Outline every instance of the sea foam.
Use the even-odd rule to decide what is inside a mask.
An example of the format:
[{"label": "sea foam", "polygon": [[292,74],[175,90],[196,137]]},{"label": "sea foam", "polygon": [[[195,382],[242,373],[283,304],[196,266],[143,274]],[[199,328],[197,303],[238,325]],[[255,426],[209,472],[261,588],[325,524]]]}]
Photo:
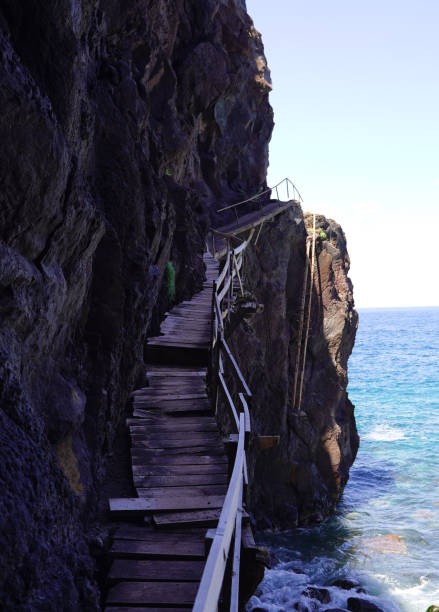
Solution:
[{"label": "sea foam", "polygon": [[362,437],[365,439],[372,441],[381,441],[390,442],[405,439],[406,435],[404,431],[387,425],[377,425],[373,430]]}]

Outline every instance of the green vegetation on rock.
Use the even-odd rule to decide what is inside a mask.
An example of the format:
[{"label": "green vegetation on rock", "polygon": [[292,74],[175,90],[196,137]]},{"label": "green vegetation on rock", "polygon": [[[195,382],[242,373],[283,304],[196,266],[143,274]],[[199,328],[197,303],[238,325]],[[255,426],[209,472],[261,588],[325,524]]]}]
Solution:
[{"label": "green vegetation on rock", "polygon": [[173,264],[170,260],[167,264],[165,271],[165,276],[167,288],[167,295],[170,301],[174,302],[175,298],[175,278],[176,274],[175,269]]}]

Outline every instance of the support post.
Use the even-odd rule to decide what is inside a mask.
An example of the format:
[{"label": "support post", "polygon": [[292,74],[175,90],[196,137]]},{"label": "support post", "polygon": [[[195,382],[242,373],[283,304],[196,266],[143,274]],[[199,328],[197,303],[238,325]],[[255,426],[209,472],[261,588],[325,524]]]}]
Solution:
[{"label": "support post", "polygon": [[310,293],[308,305],[307,319],[305,336],[303,353],[302,366],[301,378],[300,382],[298,404],[298,413],[300,413],[302,395],[303,387],[303,383],[306,361],[306,357],[307,347],[309,332],[309,328],[311,312],[312,295],[314,283],[315,252],[316,233],[315,226],[316,223],[315,214],[313,216],[313,231],[311,253],[310,287]]}]

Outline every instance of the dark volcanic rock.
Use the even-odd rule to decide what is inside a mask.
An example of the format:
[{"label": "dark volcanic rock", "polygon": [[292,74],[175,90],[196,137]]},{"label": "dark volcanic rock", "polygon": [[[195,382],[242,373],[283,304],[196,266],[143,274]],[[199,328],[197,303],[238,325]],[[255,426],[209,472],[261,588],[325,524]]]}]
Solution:
[{"label": "dark volcanic rock", "polygon": [[328,590],[324,588],[311,587],[307,587],[302,594],[303,595],[310,598],[315,599],[322,603],[330,603],[330,595]]},{"label": "dark volcanic rock", "polygon": [[347,602],[347,607],[350,612],[385,612],[373,603],[369,601],[363,599],[357,598],[349,598]]},{"label": "dark volcanic rock", "polygon": [[[339,225],[318,215],[317,226],[326,232],[327,240],[319,237],[316,245],[317,261],[312,303],[310,331],[303,386],[303,395],[300,414],[292,410],[292,393],[305,262],[305,246],[307,231],[301,209],[298,205],[263,227],[258,243],[246,255],[246,280],[249,289],[264,306],[264,311],[239,327],[230,340],[253,394],[251,401],[252,427],[255,434],[250,444],[249,467],[251,474],[249,492],[251,509],[259,526],[267,515],[275,526],[286,527],[322,520],[334,507],[342,492],[358,448],[358,439],[352,405],[347,396],[347,362],[354,343],[358,317],[354,308],[351,282],[348,277],[349,261],[344,234]],[[279,445],[263,450],[256,435],[280,435]],[[308,227],[312,219],[304,217]]]},{"label": "dark volcanic rock", "polygon": [[96,610],[100,604],[86,532],[96,517],[107,459],[134,383],[143,378],[143,346],[148,327],[169,304],[162,281],[166,264],[172,259],[176,270],[177,299],[190,295],[202,283],[204,239],[213,211],[221,203],[241,198],[241,192],[253,192],[265,184],[268,142],[272,127],[272,113],[268,103],[269,81],[261,40],[240,2],[151,1],[79,0],[51,2],[3,0],[0,10],[0,313],[0,437],[0,607],[4,610]]},{"label": "dark volcanic rock", "polygon": [[333,586],[346,590],[350,590],[359,587],[359,584],[350,580],[346,579],[339,579],[331,583],[331,586]]}]

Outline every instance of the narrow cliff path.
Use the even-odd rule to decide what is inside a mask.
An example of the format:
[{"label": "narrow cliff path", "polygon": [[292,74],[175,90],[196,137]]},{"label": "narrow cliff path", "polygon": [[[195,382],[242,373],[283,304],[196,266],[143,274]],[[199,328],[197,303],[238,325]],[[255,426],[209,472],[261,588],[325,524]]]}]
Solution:
[{"label": "narrow cliff path", "polygon": [[204,258],[207,271],[203,290],[191,299],[173,308],[161,325],[162,335],[149,339],[147,356],[151,362],[147,367],[148,386],[134,392],[134,416],[127,421],[130,431],[133,480],[139,498],[110,499],[110,510],[115,517],[130,520],[116,531],[111,551],[113,561],[108,578],[107,612],[119,612],[132,608],[180,610],[192,608],[205,563],[205,535],[208,527],[216,526],[227,488],[228,462],[214,416],[211,412],[206,389],[207,360],[211,334],[211,312],[213,281],[218,275],[218,261],[206,254]]},{"label": "narrow cliff path", "polygon": [[[227,250],[227,239],[225,235],[238,235],[256,228],[260,229],[263,224],[289,209],[293,204],[300,204],[293,200],[286,202],[275,201],[268,204],[262,205],[256,210],[244,214],[235,210],[236,219],[233,221],[215,228],[216,235],[212,250],[215,252],[217,257],[220,258],[224,256]],[[212,241],[210,236],[209,243]]]}]

